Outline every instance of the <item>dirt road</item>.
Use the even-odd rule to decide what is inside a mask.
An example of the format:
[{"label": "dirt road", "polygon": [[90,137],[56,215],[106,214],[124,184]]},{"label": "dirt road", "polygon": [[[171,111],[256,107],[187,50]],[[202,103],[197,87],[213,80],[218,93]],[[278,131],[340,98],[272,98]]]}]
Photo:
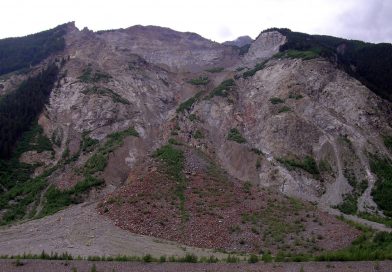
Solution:
[{"label": "dirt road", "polygon": [[98,272],[120,272],[124,271],[131,272],[144,272],[142,271],[160,272],[164,271],[169,272],[179,272],[183,271],[202,272],[208,271],[225,272],[241,272],[245,271],[254,272],[258,271],[269,272],[298,272],[302,271],[307,272],[330,272],[334,271],[345,272],[389,272],[392,268],[392,261],[374,262],[327,262],[289,263],[262,263],[250,264],[246,263],[236,264],[227,264],[223,263],[211,264],[172,263],[141,263],[133,262],[129,263],[111,262],[104,262],[72,261],[68,262],[62,261],[21,260],[22,265],[16,266],[15,261],[9,260],[0,260],[0,272],[28,272],[47,272],[51,271],[62,272],[68,272],[72,271],[83,272],[91,272],[94,264]]}]

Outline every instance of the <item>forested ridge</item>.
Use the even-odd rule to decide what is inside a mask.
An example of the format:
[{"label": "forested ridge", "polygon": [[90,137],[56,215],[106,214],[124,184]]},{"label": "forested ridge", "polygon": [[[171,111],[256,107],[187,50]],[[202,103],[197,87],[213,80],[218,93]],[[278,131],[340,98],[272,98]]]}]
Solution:
[{"label": "forested ridge", "polygon": [[341,68],[360,81],[366,86],[378,95],[392,102],[392,45],[387,43],[376,44],[353,40],[349,40],[330,36],[318,35],[311,35],[298,32],[294,32],[288,29],[273,28],[263,31],[265,32],[275,30],[287,37],[288,41],[280,47],[280,51],[283,52],[288,50],[309,51],[336,63]]},{"label": "forested ridge", "polygon": [[44,106],[47,102],[51,91],[57,79],[59,69],[56,64],[51,64],[39,74],[24,81],[16,90],[1,98],[0,103],[0,158],[10,158],[10,157],[18,139],[31,127],[32,123],[42,111]]},{"label": "forested ridge", "polygon": [[0,39],[0,75],[29,67],[37,64],[46,58],[51,54],[63,50],[65,46],[64,36],[66,32],[67,25],[64,24],[52,29],[34,34],[23,37]]}]

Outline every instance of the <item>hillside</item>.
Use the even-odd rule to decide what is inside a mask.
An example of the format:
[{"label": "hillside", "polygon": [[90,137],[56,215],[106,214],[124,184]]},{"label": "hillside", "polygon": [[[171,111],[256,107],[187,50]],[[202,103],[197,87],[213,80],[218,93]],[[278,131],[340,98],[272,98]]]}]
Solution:
[{"label": "hillside", "polygon": [[[182,245],[198,256],[206,256],[216,250],[223,253],[262,254],[284,259],[305,256],[324,258],[326,252],[344,250],[345,260],[391,259],[392,251],[389,234],[392,223],[392,116],[389,60],[392,56],[390,44],[371,44],[337,38],[298,33],[285,29],[272,29],[261,32],[257,38],[244,44],[219,44],[192,33],[153,26],[135,26],[125,29],[95,32],[86,29],[78,30],[72,22],[52,30],[20,38],[0,40],[0,56],[13,56],[17,65],[4,64],[0,79],[0,224],[0,255],[48,252],[68,252],[73,255],[143,255],[153,249],[153,255],[181,255]],[[43,44],[36,56],[30,54],[37,43]],[[356,226],[348,220],[367,225],[374,230]],[[50,232],[51,242],[44,241],[45,234]],[[18,47],[22,42],[32,46]],[[9,49],[14,42],[15,53]],[[73,218],[81,224],[73,225]],[[137,240],[135,247],[128,244]],[[153,239],[162,239],[161,244]]]}]

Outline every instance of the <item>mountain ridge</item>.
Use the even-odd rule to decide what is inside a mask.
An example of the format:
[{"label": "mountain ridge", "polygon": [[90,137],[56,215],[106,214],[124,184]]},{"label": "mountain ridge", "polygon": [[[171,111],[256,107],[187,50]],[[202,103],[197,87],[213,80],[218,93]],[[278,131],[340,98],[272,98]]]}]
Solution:
[{"label": "mountain ridge", "polygon": [[[0,216],[2,224],[47,216],[48,220],[59,210],[74,211],[79,203],[93,203],[98,209],[89,209],[88,213],[100,213],[99,217],[132,232],[176,241],[192,246],[215,248],[252,253],[267,251],[278,254],[284,244],[288,254],[314,253],[311,248],[320,254],[327,249],[336,250],[347,246],[361,234],[335,218],[338,213],[390,232],[390,227],[377,225],[358,217],[389,223],[391,208],[388,204],[390,177],[386,170],[392,168],[392,123],[391,103],[359,81],[346,69],[355,57],[336,59],[342,50],[339,41],[316,37],[280,29],[265,31],[245,49],[212,42],[194,33],[178,32],[166,28],[136,26],[125,29],[96,32],[77,29],[73,23],[67,23],[64,37],[64,50],[54,52],[21,76],[17,71],[1,76],[2,95],[6,97],[25,79],[52,62],[60,69],[45,106],[31,123],[42,128],[33,130],[29,139],[23,136],[16,146],[21,153],[11,161],[2,160],[0,175],[7,183],[1,184]],[[289,216],[281,210],[299,213],[292,218],[296,223],[285,228],[280,218]],[[215,243],[206,244],[207,230],[202,227],[210,226],[217,234]],[[347,240],[341,243],[339,238],[328,241],[316,237],[335,235],[338,229]],[[311,233],[317,224],[318,217],[323,218],[318,233]],[[300,244],[295,242],[309,235],[315,238]],[[0,253],[6,252],[6,238],[0,245]],[[173,216],[164,219],[164,210],[165,206]],[[54,249],[46,244],[47,252]],[[263,198],[269,205],[261,205]],[[199,231],[192,236],[193,228]],[[23,169],[24,176],[17,175]],[[178,232],[183,226],[185,233]],[[79,248],[79,242],[72,240]]]}]

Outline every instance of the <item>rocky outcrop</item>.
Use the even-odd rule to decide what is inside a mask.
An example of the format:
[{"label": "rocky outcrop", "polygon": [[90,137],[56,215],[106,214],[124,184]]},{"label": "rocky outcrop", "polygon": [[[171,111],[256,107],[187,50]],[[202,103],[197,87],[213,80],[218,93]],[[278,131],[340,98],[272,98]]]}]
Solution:
[{"label": "rocky outcrop", "polygon": [[245,56],[245,62],[251,62],[249,63],[260,62],[268,59],[278,52],[281,45],[283,45],[286,41],[286,37],[281,34],[277,31],[272,31],[268,32],[262,32],[251,45],[248,52]]}]

